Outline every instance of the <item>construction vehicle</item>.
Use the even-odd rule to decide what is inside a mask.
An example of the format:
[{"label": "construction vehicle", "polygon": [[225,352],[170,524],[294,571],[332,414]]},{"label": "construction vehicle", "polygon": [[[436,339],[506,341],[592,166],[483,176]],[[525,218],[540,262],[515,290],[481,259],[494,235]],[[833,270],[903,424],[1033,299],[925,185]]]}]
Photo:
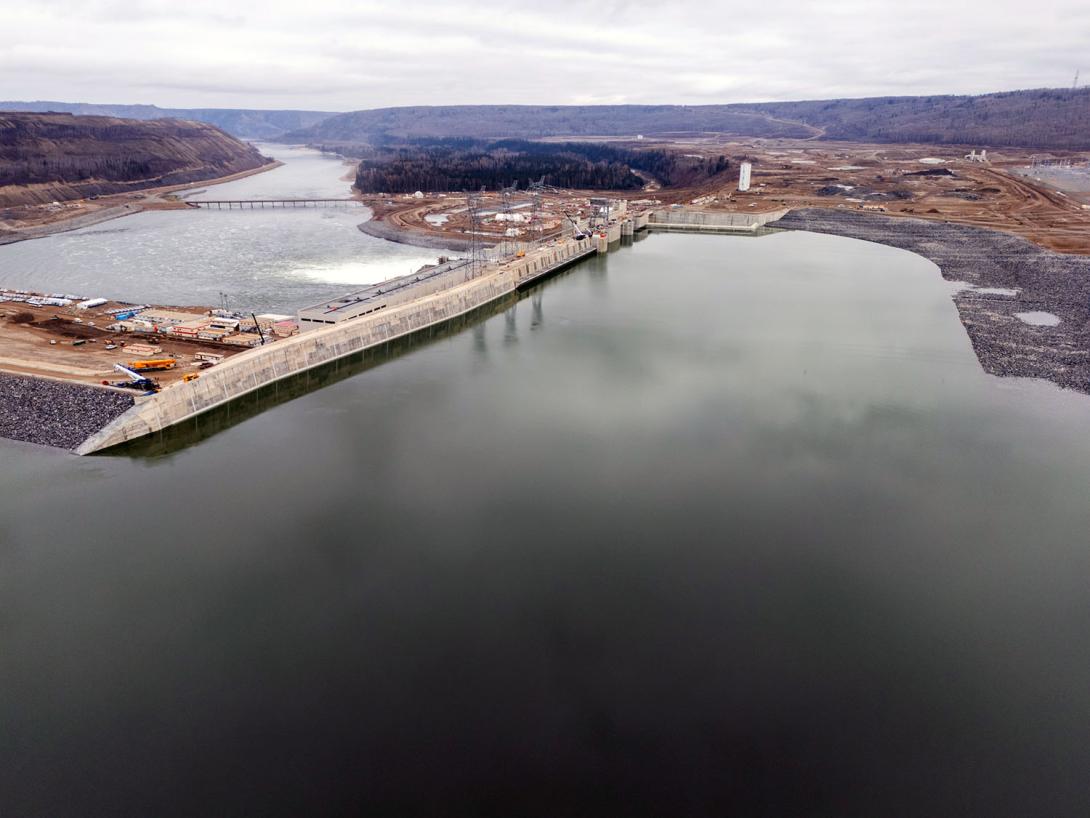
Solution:
[{"label": "construction vehicle", "polygon": [[140,390],[147,394],[153,393],[159,391],[160,387],[158,382],[139,374],[139,373],[120,364],[115,364],[113,369],[127,376],[128,381],[115,382],[111,384],[107,381],[103,381],[104,385],[108,385],[112,385],[116,387]]},{"label": "construction vehicle", "polygon": [[182,381],[185,383],[198,379],[201,376],[197,373],[192,372],[184,375]]},{"label": "construction vehicle", "polygon": [[160,359],[150,359],[133,361],[128,364],[129,369],[139,372],[156,371],[167,370],[175,368],[177,361],[173,358],[162,358]]},{"label": "construction vehicle", "polygon": [[570,213],[565,212],[564,214],[571,224],[572,224],[574,233],[573,236],[577,241],[581,241],[587,237],[577,222]]}]

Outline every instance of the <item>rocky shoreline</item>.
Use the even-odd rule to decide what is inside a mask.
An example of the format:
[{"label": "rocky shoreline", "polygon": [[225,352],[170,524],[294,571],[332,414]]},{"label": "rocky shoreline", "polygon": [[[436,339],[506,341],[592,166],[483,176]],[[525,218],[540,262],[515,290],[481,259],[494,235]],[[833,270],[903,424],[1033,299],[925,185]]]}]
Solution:
[{"label": "rocky shoreline", "polygon": [[[379,220],[369,220],[358,225],[358,229],[365,234],[397,243],[432,249],[460,251],[466,251],[471,249],[471,242],[467,239],[441,236],[428,234],[420,231],[397,227],[387,221]],[[494,242],[485,240],[481,243],[485,246],[491,246]]]},{"label": "rocky shoreline", "polygon": [[[1010,234],[965,225],[816,208],[794,210],[768,227],[833,234],[902,248],[926,257],[940,267],[944,279],[973,285],[957,293],[954,300],[973,347],[985,371],[995,375],[1048,379],[1060,386],[1090,394],[1090,257],[1057,253]],[[1034,326],[1021,321],[1015,313],[1048,312],[1061,319],[1057,326]],[[1013,290],[1013,295],[982,291],[978,288]]]},{"label": "rocky shoreline", "polygon": [[0,437],[72,450],[134,405],[134,397],[116,391],[90,386],[33,377],[26,377],[0,372]]},{"label": "rocky shoreline", "polygon": [[130,203],[107,208],[91,213],[80,214],[63,220],[33,226],[16,230],[0,228],[0,245],[11,244],[19,241],[35,239],[92,226],[121,217],[132,215],[144,211],[139,203]]},{"label": "rocky shoreline", "polygon": [[201,188],[233,181],[280,167],[284,164],[277,160],[271,160],[262,166],[226,176],[158,188],[148,188],[137,191],[144,198],[107,207],[91,212],[72,215],[57,220],[20,228],[5,227],[0,223],[0,246],[26,240],[42,238],[52,235],[81,229],[119,218],[145,212],[145,205],[163,195],[184,192],[192,194],[199,192]]}]

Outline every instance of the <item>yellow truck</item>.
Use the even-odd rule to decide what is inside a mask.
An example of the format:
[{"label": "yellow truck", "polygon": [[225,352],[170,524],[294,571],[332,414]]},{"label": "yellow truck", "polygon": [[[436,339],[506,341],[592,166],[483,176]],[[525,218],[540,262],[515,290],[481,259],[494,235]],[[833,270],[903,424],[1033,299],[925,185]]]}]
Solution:
[{"label": "yellow truck", "polygon": [[162,358],[158,359],[150,359],[133,361],[128,363],[128,368],[137,372],[142,372],[166,370],[175,368],[176,364],[176,359],[170,358]]}]

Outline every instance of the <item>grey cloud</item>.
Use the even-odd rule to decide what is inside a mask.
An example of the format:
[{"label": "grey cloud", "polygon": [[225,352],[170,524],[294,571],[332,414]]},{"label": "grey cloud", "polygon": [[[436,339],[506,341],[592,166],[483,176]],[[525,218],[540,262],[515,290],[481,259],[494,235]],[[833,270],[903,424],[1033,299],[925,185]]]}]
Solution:
[{"label": "grey cloud", "polygon": [[745,2],[610,0],[598,3],[509,1],[499,6],[419,0],[410,5],[327,0],[319,4],[142,0],[0,0],[9,48],[0,53],[0,99],[37,97],[107,102],[150,101],[166,106],[308,107],[343,109],[392,105],[505,102],[568,103],[583,100],[697,103],[897,94],[968,93],[1068,83],[1090,39],[1090,10],[1083,2],[1048,0],[1035,4],[1033,15],[1013,0],[953,3],[841,0],[813,3],[784,0],[767,9]]}]

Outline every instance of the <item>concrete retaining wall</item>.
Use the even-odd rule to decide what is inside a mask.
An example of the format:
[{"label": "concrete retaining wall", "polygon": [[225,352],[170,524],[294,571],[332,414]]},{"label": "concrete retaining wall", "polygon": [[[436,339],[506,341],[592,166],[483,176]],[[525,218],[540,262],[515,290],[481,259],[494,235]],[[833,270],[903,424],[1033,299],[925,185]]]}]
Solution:
[{"label": "concrete retaining wall", "polygon": [[789,210],[785,209],[764,213],[729,213],[687,210],[683,209],[663,209],[651,213],[648,227],[655,229],[674,230],[678,232],[724,232],[753,231],[770,222],[782,218]]}]

